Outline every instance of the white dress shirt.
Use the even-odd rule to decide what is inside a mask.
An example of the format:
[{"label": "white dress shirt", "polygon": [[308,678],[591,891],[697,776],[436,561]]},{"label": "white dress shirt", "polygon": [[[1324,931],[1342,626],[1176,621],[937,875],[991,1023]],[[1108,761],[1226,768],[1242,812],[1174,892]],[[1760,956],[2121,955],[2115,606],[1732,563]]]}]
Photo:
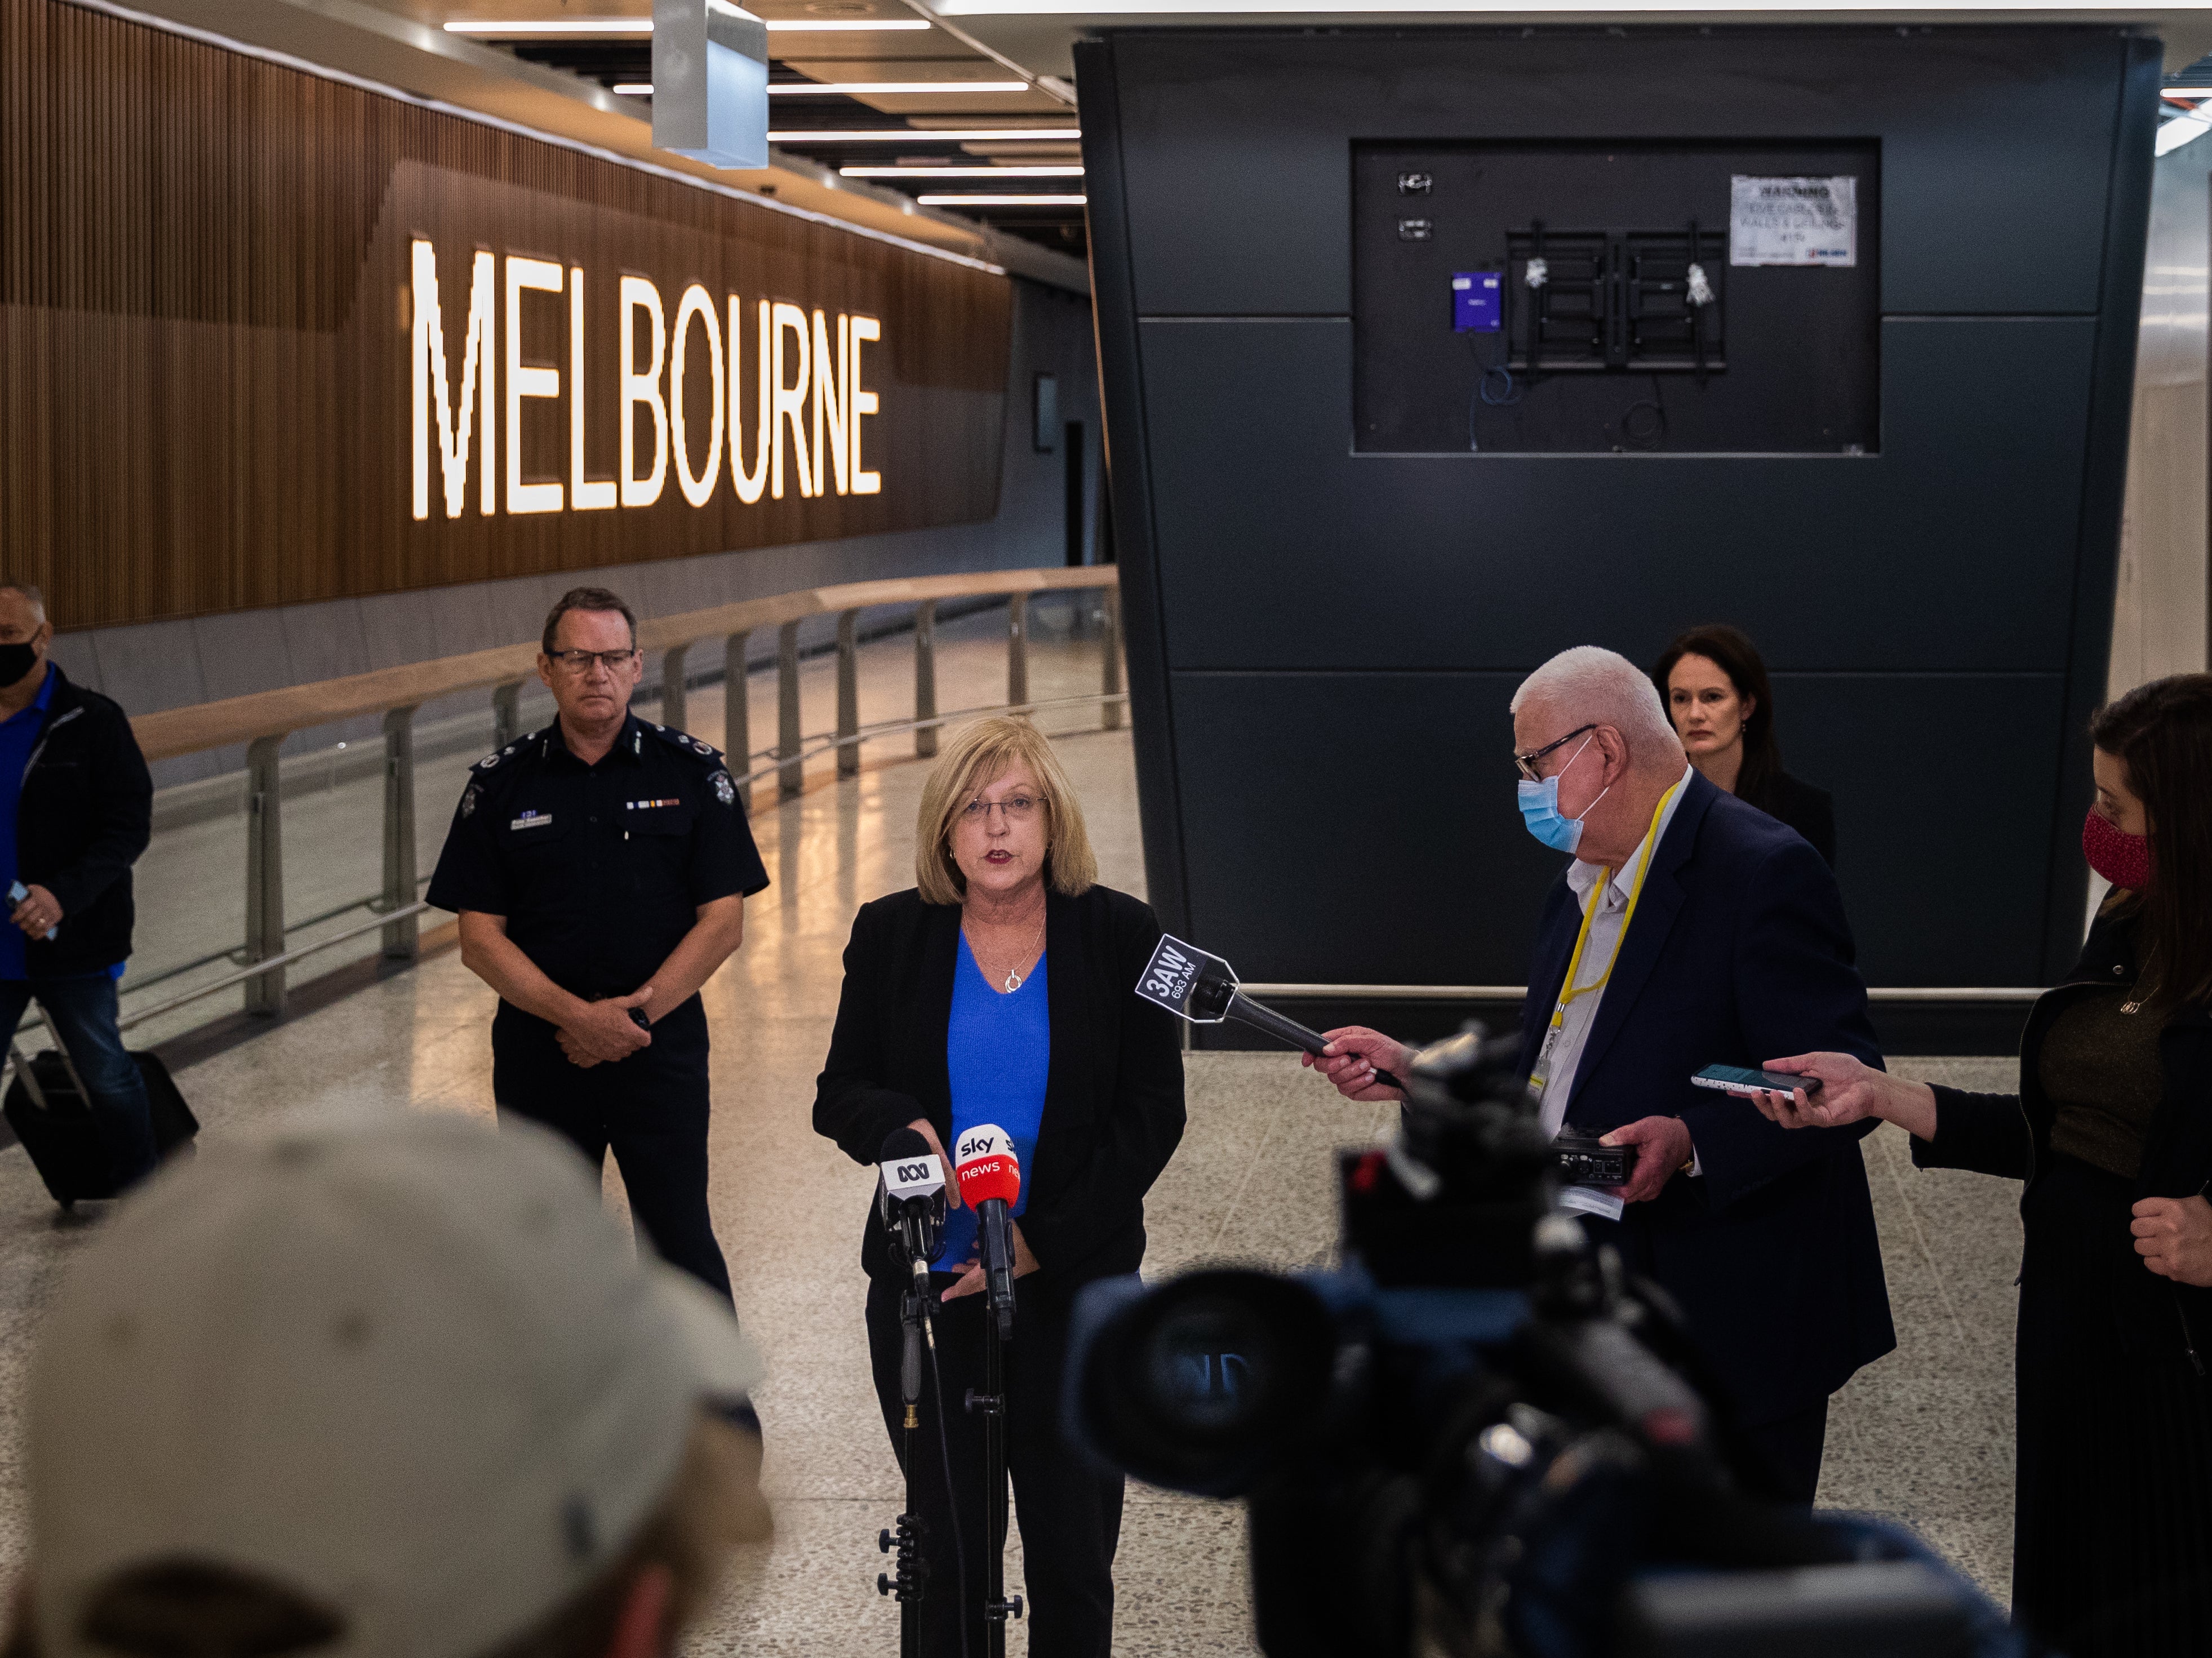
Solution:
[{"label": "white dress shirt", "polygon": [[[1686,763],[1683,775],[1636,852],[1616,871],[1577,859],[1565,877],[1586,916],[1594,898],[1601,905],[1589,926],[1589,935],[1575,972],[1575,984],[1560,991],[1596,984],[1608,976],[1621,946],[1630,900],[1639,874],[1655,853],[1683,799],[1692,768]],[[1547,1136],[1556,1137],[1563,1126],[1582,1055],[1607,991],[1601,988],[1575,997],[1567,1005],[1556,1042],[1552,1044],[1548,1063],[1540,1062],[1536,1070],[1546,1078],[1540,1101],[1540,1121]],[[1571,1205],[1617,1219],[1623,1206],[1599,1190],[1577,1187],[1565,1194]],[[1544,1028],[1548,1035],[1550,1017],[1547,1011]]]}]

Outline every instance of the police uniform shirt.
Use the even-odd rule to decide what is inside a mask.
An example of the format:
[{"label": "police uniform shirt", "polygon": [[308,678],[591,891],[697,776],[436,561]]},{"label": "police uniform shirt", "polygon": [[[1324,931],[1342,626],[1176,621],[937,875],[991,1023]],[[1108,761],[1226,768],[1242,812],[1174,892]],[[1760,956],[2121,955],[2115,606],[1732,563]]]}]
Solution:
[{"label": "police uniform shirt", "polygon": [[582,997],[629,994],[649,981],[696,921],[696,908],[719,898],[760,892],[769,884],[722,754],[703,742],[632,715],[605,756],[587,767],[568,749],[557,722],[486,757],[472,767],[426,897],[433,907],[502,915],[509,939],[556,985]]}]

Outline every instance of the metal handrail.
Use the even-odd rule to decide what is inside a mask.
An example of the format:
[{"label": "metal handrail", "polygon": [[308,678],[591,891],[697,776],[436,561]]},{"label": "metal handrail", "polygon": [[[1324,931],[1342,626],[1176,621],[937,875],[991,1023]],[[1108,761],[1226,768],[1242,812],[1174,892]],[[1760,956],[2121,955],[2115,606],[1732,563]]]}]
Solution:
[{"label": "metal handrail", "polygon": [[[1097,693],[1028,703],[983,705],[921,720],[876,723],[851,736],[824,732],[807,740],[812,746],[802,749],[798,756],[801,761],[873,738],[937,728],[960,720],[992,714],[1025,714],[1066,707],[1120,704],[1127,701],[1126,693]],[[789,762],[776,756],[773,763],[752,772],[738,781],[741,788],[777,773]]]},{"label": "metal handrail", "polygon": [[195,988],[149,1008],[137,1010],[118,1020],[118,1029],[125,1029],[210,995],[248,981],[273,969],[279,969],[399,920],[413,918],[430,907],[420,901],[391,914],[379,917],[316,942],[290,950],[277,957],[252,964],[241,970]]},{"label": "metal handrail", "polygon": [[[1247,981],[1240,988],[1255,997],[1297,999],[1400,1001],[1516,1001],[1527,999],[1527,986],[1432,985],[1376,985]],[[1878,1003],[2032,1003],[2046,993],[2045,989],[2022,987],[1868,987],[1868,999]]]},{"label": "metal handrail", "polygon": [[[917,757],[934,756],[941,726],[976,714],[1099,705],[1106,730],[1123,723],[1117,568],[1096,566],[1022,569],[860,582],[806,589],[641,623],[638,646],[663,653],[661,723],[688,728],[686,653],[695,644],[720,636],[724,645],[725,750],[744,760],[770,759],[737,785],[745,810],[751,811],[751,785],[775,774],[781,799],[799,793],[806,760],[834,750],[840,778],[858,774],[862,743],[912,732]],[[536,645],[520,644],[140,716],[131,722],[143,753],[155,760],[245,742],[246,842],[246,928],[242,969],[127,1016],[130,1025],[243,983],[247,1011],[275,1015],[285,1005],[287,966],[339,943],[381,928],[386,957],[411,961],[419,954],[419,899],[414,806],[414,719],[423,703],[471,689],[490,689],[496,747],[519,737],[520,693],[538,659]],[[371,714],[381,715],[384,739],[383,880],[377,894],[288,927],[285,919],[279,750],[293,732]],[[1004,596],[1007,601],[1007,696],[1005,702],[942,714],[938,711],[934,643],[937,606],[943,600]],[[1031,701],[1028,690],[1028,603],[1039,592],[1089,590],[1102,593],[1101,691],[1091,695]],[[857,618],[861,610],[904,604],[914,606],[915,719],[861,726],[859,719]],[[811,740],[799,733],[799,627],[816,616],[836,618],[837,730]],[[748,696],[750,634],[769,624],[777,627],[777,743],[758,757],[750,750]],[[381,907],[375,918],[309,944],[290,946],[287,936],[361,907]],[[133,991],[193,971],[237,952],[229,948],[159,975]]]}]

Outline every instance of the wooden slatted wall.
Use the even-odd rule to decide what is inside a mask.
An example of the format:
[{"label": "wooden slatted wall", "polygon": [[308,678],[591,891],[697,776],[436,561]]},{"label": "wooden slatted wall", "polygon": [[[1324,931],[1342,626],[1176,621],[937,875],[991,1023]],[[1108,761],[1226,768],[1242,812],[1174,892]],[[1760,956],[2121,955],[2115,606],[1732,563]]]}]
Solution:
[{"label": "wooden slatted wall", "polygon": [[[57,623],[75,629],[984,519],[997,512],[1012,300],[1007,278],[744,203],[593,157],[52,0],[0,0],[0,570],[43,586]],[[704,507],[688,505],[672,475],[653,506],[521,517],[480,514],[473,454],[465,514],[446,518],[433,438],[431,517],[411,513],[410,244],[421,235],[436,249],[452,392],[457,399],[474,251],[557,259],[586,273],[586,451],[592,476],[613,475],[618,442],[617,295],[624,272],[654,282],[672,323],[683,288],[702,282],[724,316],[732,293],[745,307],[738,396],[751,462],[758,352],[750,319],[761,298],[880,318],[884,341],[866,348],[865,379],[882,408],[864,427],[866,465],[882,474],[882,493],[803,498],[790,477],[782,499],[742,504],[727,473]],[[570,435],[566,398],[523,405],[523,471],[531,481],[568,478]],[[524,303],[523,360],[568,374],[568,303],[535,293]],[[711,414],[705,349],[695,330],[686,401],[691,430],[703,436]],[[642,453],[651,421],[634,409]]]}]

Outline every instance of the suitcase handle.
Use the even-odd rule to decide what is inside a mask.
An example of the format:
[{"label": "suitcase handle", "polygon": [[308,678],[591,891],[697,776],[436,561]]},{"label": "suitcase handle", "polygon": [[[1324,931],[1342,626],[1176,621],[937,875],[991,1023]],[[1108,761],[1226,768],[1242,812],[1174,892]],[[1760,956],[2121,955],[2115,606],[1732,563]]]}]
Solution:
[{"label": "suitcase handle", "polygon": [[50,1108],[33,1069],[11,1034],[9,1043],[9,1057],[16,1075],[23,1083],[27,1096],[34,1108],[43,1112]]},{"label": "suitcase handle", "polygon": [[[88,1103],[91,1097],[58,1031],[58,1027],[52,1011],[41,1000],[39,1005],[46,1019],[49,1030],[55,1037],[55,1052],[58,1054],[80,1101]],[[9,1058],[25,1084],[27,1096],[37,1108],[42,1111],[50,1109],[49,1103],[36,1079],[33,1066],[25,1060],[12,1032],[9,1042]]]}]

